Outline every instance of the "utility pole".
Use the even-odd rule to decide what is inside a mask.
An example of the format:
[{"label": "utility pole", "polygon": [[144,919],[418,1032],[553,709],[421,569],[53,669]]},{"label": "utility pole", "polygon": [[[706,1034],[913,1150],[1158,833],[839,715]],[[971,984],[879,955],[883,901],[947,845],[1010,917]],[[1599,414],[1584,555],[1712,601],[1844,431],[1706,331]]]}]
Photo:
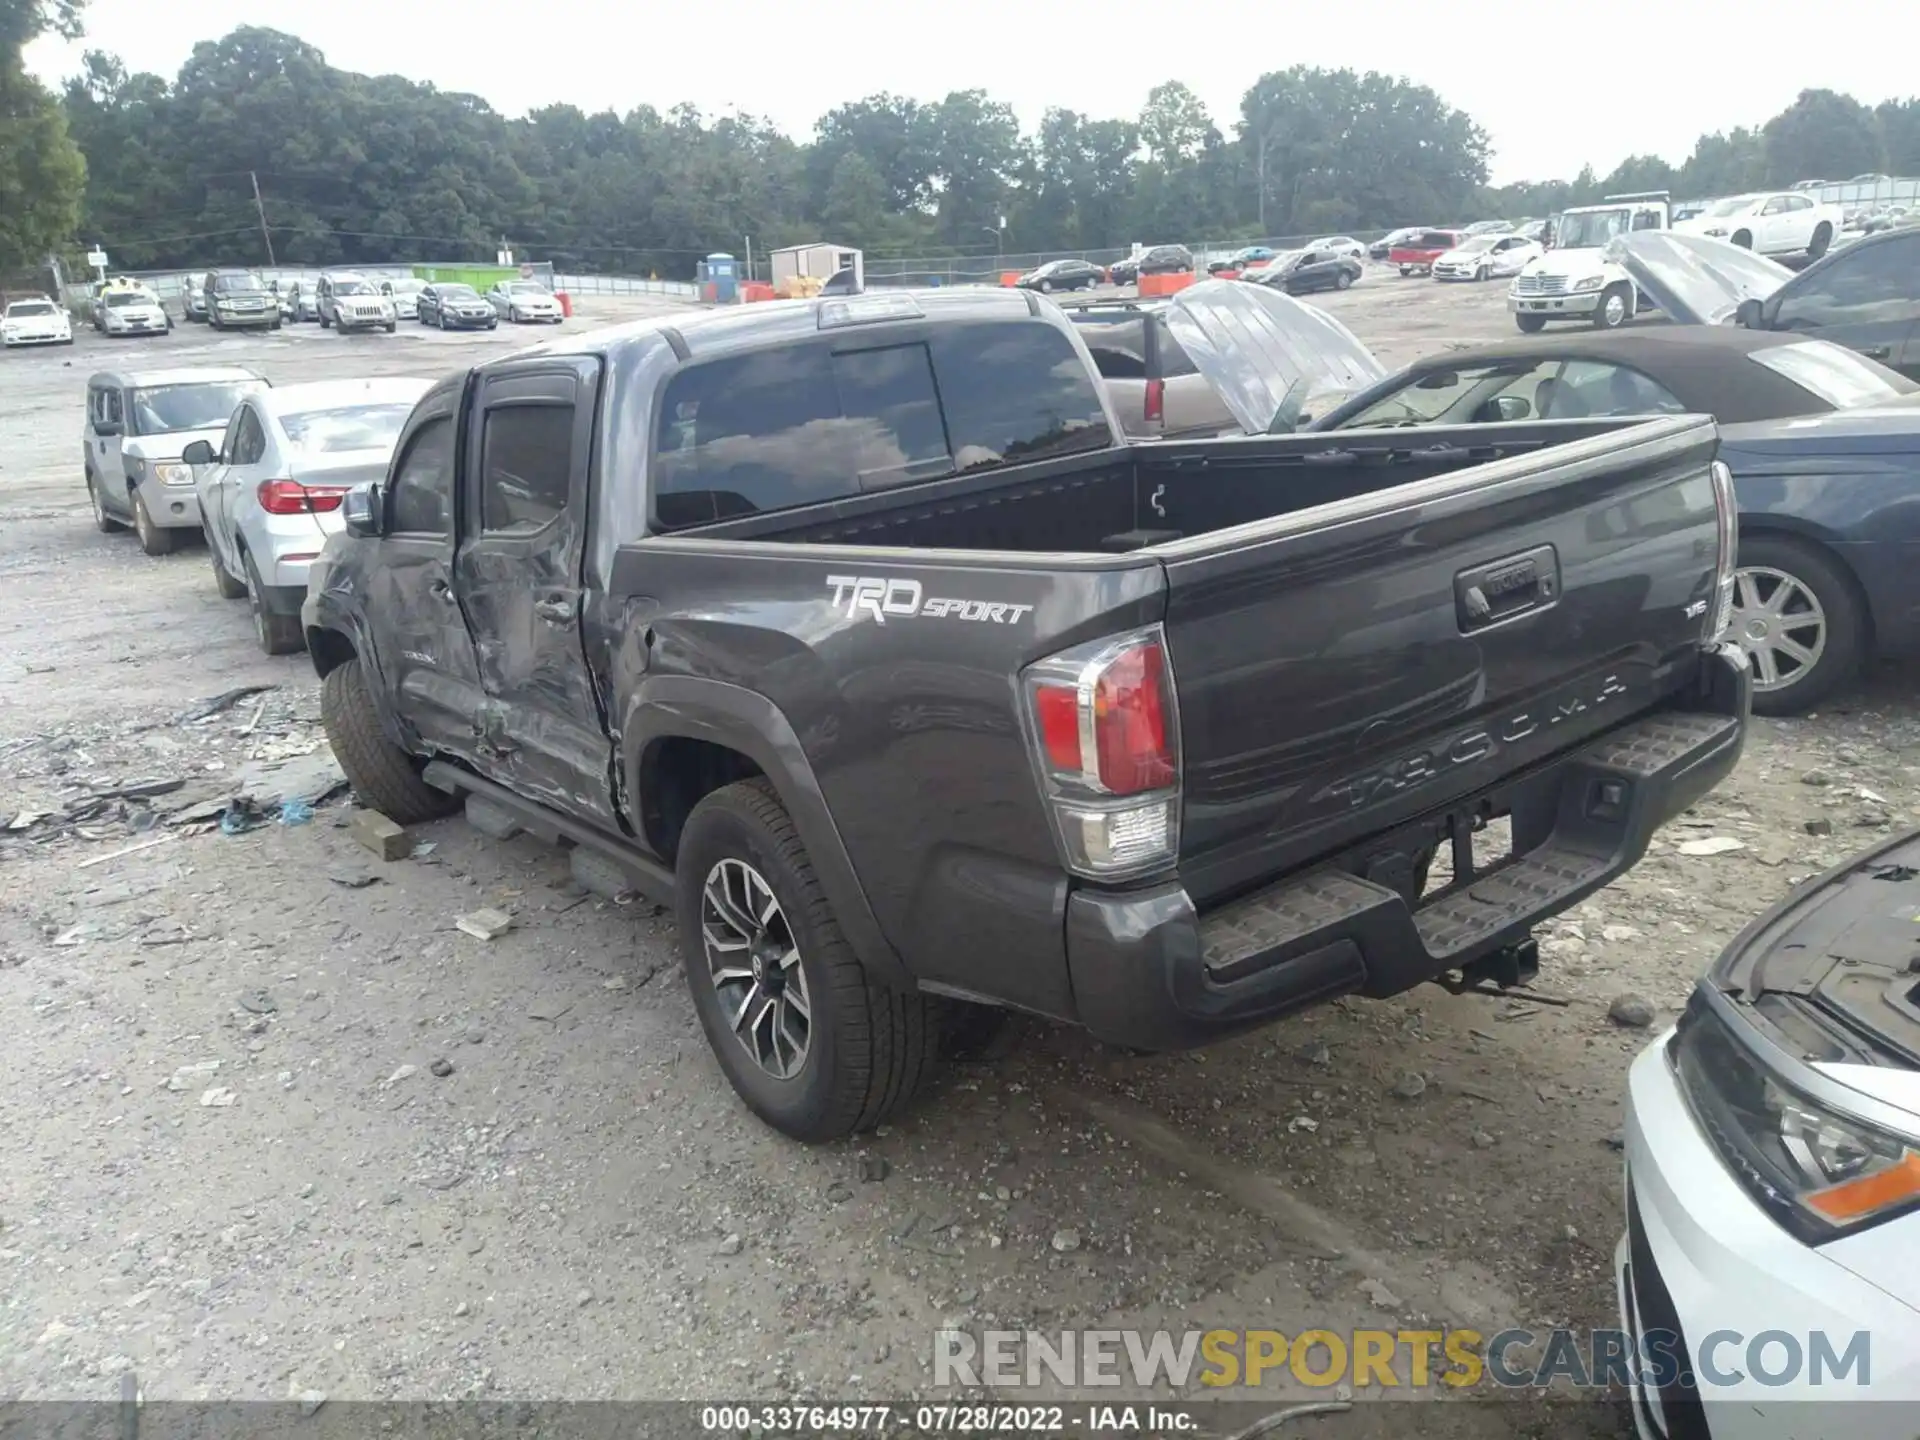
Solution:
[{"label": "utility pole", "polygon": [[277,268],[267,219],[256,173],[250,170],[249,177],[264,244],[266,249],[269,268]]}]

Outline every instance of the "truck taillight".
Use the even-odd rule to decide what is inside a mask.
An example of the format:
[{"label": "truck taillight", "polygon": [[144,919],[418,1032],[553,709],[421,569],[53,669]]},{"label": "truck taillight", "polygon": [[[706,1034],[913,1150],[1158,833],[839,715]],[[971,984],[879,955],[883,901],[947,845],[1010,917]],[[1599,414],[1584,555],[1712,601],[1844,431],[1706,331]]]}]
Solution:
[{"label": "truck taillight", "polygon": [[1073,648],[1033,664],[1023,676],[1038,768],[1066,865],[1073,873],[1096,879],[1128,878],[1166,866],[1177,856],[1180,801],[1177,708],[1163,634],[1158,626]]},{"label": "truck taillight", "polygon": [[349,486],[321,485],[308,486],[289,479],[274,479],[260,482],[256,494],[261,508],[271,515],[287,515],[331,511],[339,507]]},{"label": "truck taillight", "polygon": [[1738,542],[1737,503],[1732,474],[1728,466],[1717,460],[1710,466],[1716,511],[1717,562],[1714,594],[1707,619],[1705,638],[1710,644],[1723,638],[1731,623],[1734,597]]},{"label": "truck taillight", "polygon": [[1153,378],[1145,382],[1144,419],[1149,422],[1162,422],[1164,418],[1164,393],[1165,383],[1163,379]]}]

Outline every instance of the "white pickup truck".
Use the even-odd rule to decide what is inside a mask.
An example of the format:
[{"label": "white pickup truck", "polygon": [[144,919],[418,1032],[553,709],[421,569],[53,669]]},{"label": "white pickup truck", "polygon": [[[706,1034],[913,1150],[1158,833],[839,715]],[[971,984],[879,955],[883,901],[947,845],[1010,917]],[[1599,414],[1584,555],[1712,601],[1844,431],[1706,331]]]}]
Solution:
[{"label": "white pickup truck", "polygon": [[1805,255],[1809,260],[1821,258],[1845,226],[1845,213],[1839,206],[1823,203],[1807,192],[1789,190],[1735,195],[1711,203],[1699,214],[1673,224],[1674,230],[1720,239],[1774,258]]},{"label": "white pickup truck", "polygon": [[1600,204],[1567,208],[1551,223],[1549,248],[1526,265],[1509,286],[1508,307],[1522,333],[1538,333],[1549,320],[1583,320],[1600,329],[1618,328],[1650,304],[1638,292],[1625,271],[1605,258],[1605,248],[1615,237],[1635,231],[1670,228],[1670,197],[1665,191],[1611,196]]}]

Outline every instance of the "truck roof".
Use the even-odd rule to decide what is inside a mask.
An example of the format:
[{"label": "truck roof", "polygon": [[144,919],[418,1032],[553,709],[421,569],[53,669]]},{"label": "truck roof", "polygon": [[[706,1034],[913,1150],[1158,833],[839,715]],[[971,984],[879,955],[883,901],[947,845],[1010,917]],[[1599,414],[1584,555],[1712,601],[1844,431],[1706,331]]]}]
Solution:
[{"label": "truck roof", "polygon": [[[670,321],[655,317],[562,337],[479,367],[483,371],[501,363],[531,355],[608,355],[663,344],[670,346],[681,359],[704,358],[784,340],[790,341],[837,328],[832,316],[873,310],[876,318],[841,322],[849,328],[867,330],[893,324],[970,319],[1007,319],[1045,314],[1040,299],[1028,291],[982,287],[956,287],[949,289],[890,289],[857,296],[770,301],[693,313]],[[889,306],[898,307],[898,314],[884,313]],[[823,324],[822,311],[830,312]]]}]

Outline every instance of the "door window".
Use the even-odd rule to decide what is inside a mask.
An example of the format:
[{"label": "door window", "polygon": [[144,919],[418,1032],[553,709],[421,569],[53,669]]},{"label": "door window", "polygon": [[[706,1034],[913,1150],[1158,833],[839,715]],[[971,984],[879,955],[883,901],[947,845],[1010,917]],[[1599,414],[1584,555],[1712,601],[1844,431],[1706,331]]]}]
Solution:
[{"label": "door window", "polygon": [[244,410],[238,410],[229,420],[216,453],[216,458],[219,463],[231,465],[237,463],[236,457],[239,449],[238,439]]},{"label": "door window", "polygon": [[393,533],[447,535],[451,527],[453,460],[453,427],[449,418],[437,417],[426,422],[409,441],[394,480],[390,502],[389,527]]},{"label": "door window", "polygon": [[1066,335],[1050,324],[1037,320],[1018,323],[951,325],[934,334],[930,347],[956,469],[963,471],[1107,448],[1112,442],[1099,389]]},{"label": "door window", "polygon": [[1765,203],[1760,213],[1765,217],[1782,213],[1789,208],[1787,200],[1783,197],[1775,197]]},{"label": "door window", "polygon": [[234,453],[230,463],[237,466],[246,466],[258,464],[264,456],[266,442],[263,427],[257,414],[251,406],[242,408],[234,418]]},{"label": "door window", "polygon": [[1113,318],[1091,317],[1080,322],[1079,329],[1101,377],[1109,379],[1145,379],[1148,375],[1146,319],[1138,315],[1122,314]]},{"label": "door window", "polygon": [[1792,282],[1782,291],[1771,328],[1791,330],[1814,329],[1828,326],[1906,322],[1920,319],[1920,293],[1912,279],[1920,270],[1920,232],[1891,242],[1881,242],[1846,251],[1822,269],[1804,276],[1804,283]]},{"label": "door window", "polygon": [[1437,424],[1471,423],[1475,419],[1498,419],[1497,398],[1503,395],[1517,396],[1527,403],[1528,415],[1519,418],[1543,418],[1537,402],[1541,396],[1551,397],[1553,380],[1561,365],[1558,360],[1544,359],[1537,362],[1503,361],[1428,371],[1396,391],[1380,398],[1339,425],[1341,429]]},{"label": "door window", "polygon": [[1556,379],[1552,405],[1543,418],[1563,419],[1596,416],[1626,416],[1685,413],[1686,407],[1666,389],[1637,370],[1608,363],[1583,360],[1568,361]]},{"label": "door window", "polygon": [[481,505],[483,531],[497,535],[531,535],[544,528],[567,509],[570,484],[574,406],[563,404],[513,404],[487,411],[484,424]]},{"label": "door window", "polygon": [[118,424],[123,422],[124,417],[121,392],[116,389],[111,389],[103,393],[103,417],[109,424]]}]

